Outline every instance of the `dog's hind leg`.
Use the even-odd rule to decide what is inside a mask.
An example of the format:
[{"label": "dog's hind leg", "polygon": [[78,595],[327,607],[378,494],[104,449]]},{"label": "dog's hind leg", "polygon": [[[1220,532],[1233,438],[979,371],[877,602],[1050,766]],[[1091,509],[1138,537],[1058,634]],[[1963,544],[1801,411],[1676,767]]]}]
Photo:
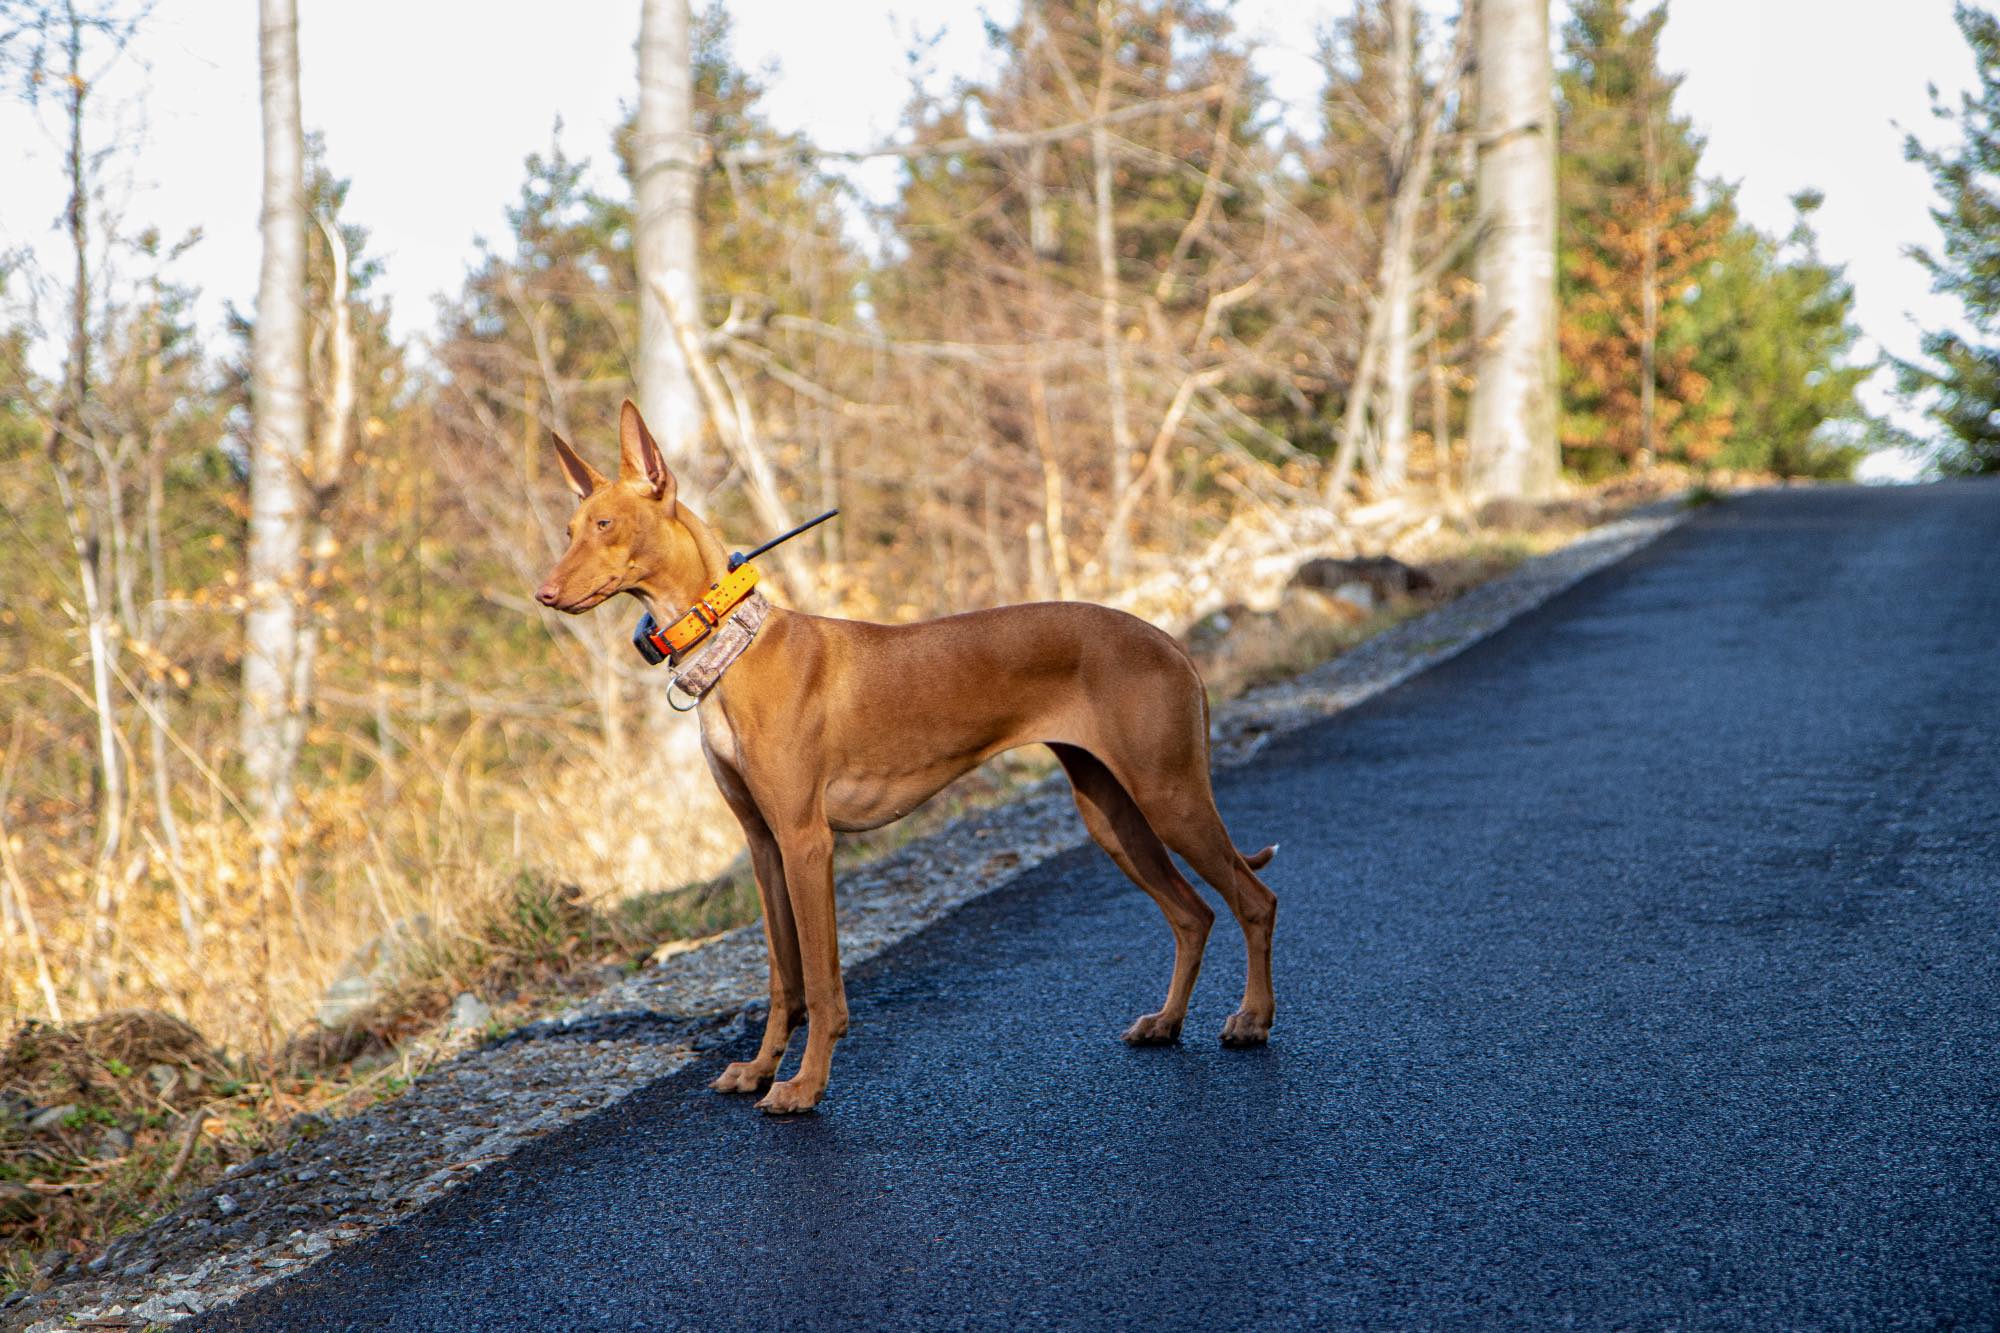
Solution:
[{"label": "dog's hind leg", "polygon": [[[1204,772],[1197,779],[1170,786],[1156,781],[1133,790],[1132,796],[1152,828],[1226,901],[1244,933],[1246,948],[1246,984],[1241,1006],[1224,1024],[1221,1041],[1230,1046],[1260,1045],[1267,1040],[1275,1009],[1271,970],[1271,946],[1277,899],[1233,844],[1215,806]],[[1259,852],[1256,863],[1268,862],[1268,852]]]},{"label": "dog's hind leg", "polygon": [[1159,1011],[1138,1018],[1123,1035],[1132,1044],[1163,1044],[1178,1041],[1214,914],[1174,866],[1163,844],[1128,793],[1099,759],[1072,744],[1050,745],[1070,777],[1077,807],[1091,836],[1134,883],[1156,900],[1175,938],[1175,960],[1167,997]]}]

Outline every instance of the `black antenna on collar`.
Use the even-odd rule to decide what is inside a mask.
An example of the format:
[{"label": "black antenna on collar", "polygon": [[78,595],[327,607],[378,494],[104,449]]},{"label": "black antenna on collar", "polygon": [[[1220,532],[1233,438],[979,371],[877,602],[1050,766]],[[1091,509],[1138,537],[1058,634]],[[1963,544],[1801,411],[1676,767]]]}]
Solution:
[{"label": "black antenna on collar", "polygon": [[839,511],[836,507],[766,542],[747,553],[735,553],[730,556],[727,568],[732,571],[783,543],[838,515]]}]

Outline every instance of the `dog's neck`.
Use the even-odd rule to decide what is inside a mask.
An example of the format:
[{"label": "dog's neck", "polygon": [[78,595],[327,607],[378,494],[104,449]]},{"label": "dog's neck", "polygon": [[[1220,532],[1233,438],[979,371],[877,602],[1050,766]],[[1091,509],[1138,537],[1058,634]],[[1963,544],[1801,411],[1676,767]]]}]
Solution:
[{"label": "dog's neck", "polygon": [[711,585],[721,580],[728,571],[728,558],[724,546],[704,521],[688,507],[675,502],[672,510],[661,515],[662,524],[678,523],[691,538],[697,554],[698,567],[683,560],[679,569],[664,569],[649,573],[626,589],[646,607],[658,625],[668,625],[679,619]]},{"label": "dog's neck", "polygon": [[[784,619],[789,613],[767,602],[761,591],[753,593],[742,606],[755,609],[736,634],[714,634],[689,651],[695,656],[687,668],[693,697],[723,699],[729,682],[742,680],[746,668],[754,676],[758,663],[773,664],[766,621]],[[729,573],[727,550],[703,520],[687,507],[677,505],[671,516],[663,516],[663,522],[679,522],[691,537],[699,558],[699,572],[690,564],[676,575],[665,573],[640,580],[627,590],[643,603],[659,626],[678,621],[702,594]],[[702,658],[719,646],[724,650],[720,657]],[[723,621],[725,626],[735,623],[742,610]]]}]

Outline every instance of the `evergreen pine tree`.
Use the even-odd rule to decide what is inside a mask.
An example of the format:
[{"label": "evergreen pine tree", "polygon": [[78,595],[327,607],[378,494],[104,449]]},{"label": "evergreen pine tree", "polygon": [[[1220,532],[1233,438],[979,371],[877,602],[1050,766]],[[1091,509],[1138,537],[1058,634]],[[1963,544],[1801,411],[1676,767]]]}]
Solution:
[{"label": "evergreen pine tree", "polygon": [[1966,328],[1928,331],[1921,342],[1925,361],[1899,363],[1904,392],[1922,404],[1944,431],[1938,463],[1948,472],[2000,473],[2000,347],[1993,341],[2000,338],[2000,16],[1960,1],[1955,18],[1974,55],[1979,83],[1953,114],[1933,99],[1937,117],[1956,121],[1962,139],[1953,146],[1930,148],[1912,134],[1906,141],[1906,156],[1927,170],[1939,199],[1931,214],[1943,237],[1939,249],[1913,249],[1911,253],[1930,275],[1934,290],[1954,297],[1961,303]]},{"label": "evergreen pine tree", "polygon": [[1671,105],[1680,80],[1659,71],[1658,47],[1666,6],[1635,16],[1631,0],[1580,0],[1564,33],[1565,64],[1559,75],[1561,118],[1559,281],[1564,402],[1560,431],[1568,465],[1589,476],[1655,456],[1702,464],[1715,458],[1732,429],[1727,406],[1711,399],[1709,380],[1699,371],[1688,295],[1734,220],[1726,200],[1701,205],[1693,198],[1702,141]]},{"label": "evergreen pine tree", "polygon": [[1861,331],[1853,322],[1854,291],[1840,267],[1828,264],[1819,254],[1810,219],[1824,199],[1816,190],[1794,196],[1795,222],[1788,235],[1775,239],[1743,223],[1732,228],[1699,278],[1698,297],[1691,304],[1691,327],[1698,349],[1693,368],[1710,382],[1713,401],[1730,415],[1734,430],[1717,461],[1725,465],[1792,476],[1845,476],[1860,456],[1860,442],[1870,425],[1855,393],[1876,367],[1848,360]]}]

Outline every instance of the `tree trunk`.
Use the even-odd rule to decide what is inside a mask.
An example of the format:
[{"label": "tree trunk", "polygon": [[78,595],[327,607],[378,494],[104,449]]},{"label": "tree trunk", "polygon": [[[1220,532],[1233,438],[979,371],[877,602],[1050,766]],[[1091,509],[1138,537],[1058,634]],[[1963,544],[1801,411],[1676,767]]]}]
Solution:
[{"label": "tree trunk", "polygon": [[1479,199],[1485,230],[1474,262],[1478,294],[1474,315],[1477,375],[1469,419],[1470,488],[1475,499],[1498,497],[1541,498],[1554,491],[1559,459],[1556,436],[1557,380],[1555,297],[1555,140],[1548,0],[1477,0]]},{"label": "tree trunk", "polygon": [[[639,46],[639,97],[634,140],[634,245],[640,316],[636,377],[639,406],[671,466],[681,472],[695,456],[703,421],[697,388],[676,336],[662,288],[687,320],[700,320],[696,214],[700,146],[694,131],[693,78],[688,0],[643,0]],[[682,495],[691,495],[690,477],[681,477]]]},{"label": "tree trunk", "polygon": [[79,576],[92,681],[92,705],[95,713],[98,769],[97,812],[99,840],[97,867],[101,884],[121,846],[125,806],[124,778],[112,685],[112,615],[101,585],[100,565],[101,555],[97,524],[61,462],[54,465],[59,494]]},{"label": "tree trunk", "polygon": [[[1029,526],[1031,582],[1039,598],[1073,600],[1075,596],[1074,573],[1067,545],[1067,529],[1064,511],[1064,477],[1048,405],[1046,368],[1038,359],[1029,373],[1030,432],[1035,444],[1042,481],[1043,521]],[[1029,286],[1036,338],[1046,343],[1053,339],[1045,262],[1058,254],[1055,209],[1046,189],[1047,145],[1037,142],[1030,150],[1026,165],[1030,223]],[[1023,53],[1023,61],[1034,61],[1033,45]]]},{"label": "tree trunk", "polygon": [[365,506],[366,518],[362,526],[362,554],[368,609],[368,650],[374,722],[375,760],[384,799],[396,790],[396,739],[392,724],[388,678],[385,662],[386,625],[384,611],[386,596],[380,571],[379,534],[386,519],[381,492],[379,458],[367,459]]},{"label": "tree trunk", "polygon": [[[122,844],[126,797],[112,680],[115,648],[112,607],[103,587],[104,556],[100,520],[85,498],[86,486],[80,461],[87,452],[101,459],[106,456],[93,439],[94,423],[86,419],[91,402],[90,326],[91,284],[89,229],[90,163],[83,137],[85,105],[90,89],[82,70],[83,22],[72,3],[63,8],[67,131],[65,170],[69,192],[64,218],[74,265],[63,387],[49,444],[67,531],[78,570],[91,672],[97,748],[97,873],[101,895]],[[92,934],[104,924],[100,913]]]},{"label": "tree trunk", "polygon": [[1656,426],[1657,351],[1659,319],[1660,171],[1650,63],[1641,102],[1642,126],[1642,149],[1645,191],[1642,218],[1642,324],[1640,346],[1640,386],[1641,446],[1637,467],[1650,469],[1657,455]]},{"label": "tree trunk", "polygon": [[[1382,362],[1380,453],[1376,482],[1381,492],[1394,493],[1406,484],[1412,416],[1413,382],[1411,367],[1413,258],[1417,231],[1413,217],[1385,234],[1385,257],[1382,269],[1381,299],[1388,303]],[[1394,116],[1391,178],[1400,190],[1403,176],[1414,169],[1413,150],[1417,137],[1413,0],[1388,0],[1391,36],[1390,70]],[[1428,182],[1416,181],[1412,185],[1419,193]]]},{"label": "tree trunk", "polygon": [[[1400,486],[1406,474],[1410,412],[1411,302],[1418,282],[1414,258],[1420,206],[1434,170],[1438,135],[1447,86],[1465,67],[1466,51],[1462,32],[1446,79],[1408,121],[1413,132],[1408,139],[1397,132],[1388,179],[1390,191],[1374,297],[1347,400],[1338,444],[1322,489],[1328,504],[1340,505],[1363,444],[1379,436],[1388,409],[1393,408],[1401,417],[1397,428],[1403,442],[1394,485]],[[1378,397],[1377,381],[1392,341],[1401,349],[1395,392]],[[1381,483],[1385,463],[1382,450],[1369,450],[1367,460]],[[1369,432],[1370,410],[1375,409],[1376,434]]]},{"label": "tree trunk", "polygon": [[183,930],[192,957],[200,957],[200,941],[184,876],[183,847],[171,796],[171,777],[166,735],[167,677],[160,664],[164,660],[168,593],[164,523],[166,439],[161,420],[150,410],[160,369],[162,346],[159,275],[153,277],[146,329],[147,353],[141,364],[139,401],[146,418],[143,426],[145,479],[144,528],[148,594],[144,620],[133,632],[148,645],[154,660],[144,691],[143,709],[148,721],[149,765],[156,816],[169,854]]},{"label": "tree trunk", "polygon": [[1076,592],[1072,565],[1067,545],[1063,475],[1056,448],[1047,400],[1046,377],[1043,367],[1037,364],[1031,372],[1029,384],[1030,396],[1031,432],[1036,445],[1042,480],[1043,500],[1043,533],[1053,595],[1062,600],[1073,600]]},{"label": "tree trunk", "polygon": [[295,646],[291,687],[282,729],[276,807],[288,810],[294,798],[294,781],[313,706],[315,671],[322,630],[311,597],[321,583],[335,543],[328,512],[342,482],[351,439],[351,424],[356,399],[354,334],[349,299],[349,256],[336,221],[322,215],[316,223],[327,242],[331,267],[326,318],[326,367],[321,421],[311,445],[303,488],[310,522],[296,580],[299,591],[299,628]]},{"label": "tree trunk", "polygon": [[66,210],[66,224],[72,246],[74,267],[69,336],[69,352],[65,367],[64,413],[80,413],[89,385],[90,351],[89,328],[90,286],[87,216],[89,194],[88,166],[83,143],[84,105],[89,89],[81,70],[82,26],[73,4],[65,5],[66,22],[68,144],[65,164],[70,192]]},{"label": "tree trunk", "polygon": [[[689,0],[642,0],[638,63],[640,88],[634,139],[634,247],[640,318],[636,380],[638,403],[670,466],[677,472],[681,500],[699,504],[703,493],[690,469],[697,456],[703,419],[702,395],[689,360],[684,333],[701,333],[696,211],[701,147],[695,134]],[[650,745],[665,750],[672,765],[690,772],[700,771],[699,732],[692,714],[680,716],[671,709],[664,680],[646,677],[645,713]],[[688,322],[690,330],[677,329],[678,320]]]},{"label": "tree trunk", "polygon": [[[1115,16],[1113,0],[1098,0],[1099,69],[1093,116],[1099,121],[1091,130],[1094,226],[1099,275],[1099,333],[1109,407],[1111,443],[1109,494],[1124,498],[1131,485],[1131,461],[1135,446],[1130,420],[1124,360],[1120,343],[1113,162],[1109,130],[1102,121],[1110,109],[1114,70]],[[1127,564],[1130,505],[1120,505],[1114,514],[1104,541],[1106,573],[1114,587],[1123,581]]]},{"label": "tree trunk", "polygon": [[1436,484],[1445,497],[1453,496],[1457,489],[1457,481],[1452,460],[1452,443],[1450,431],[1448,386],[1441,350],[1446,307],[1433,285],[1425,294],[1432,322],[1432,333],[1426,344],[1428,390],[1429,396],[1431,448]]},{"label": "tree trunk", "polygon": [[284,739],[299,651],[298,577],[306,516],[302,482],[307,453],[306,270],[303,150],[298,82],[296,0],[259,0],[263,137],[262,259],[252,344],[250,512],[241,716],[242,746],[251,802],[263,820],[267,856],[285,817]]},{"label": "tree trunk", "polygon": [[25,882],[18,871],[11,852],[12,837],[4,819],[5,803],[0,801],[0,887],[7,890],[7,899],[0,907],[0,913],[11,926],[19,926],[24,935],[27,948],[35,964],[37,981],[51,1022],[61,1024],[65,1019]]}]

